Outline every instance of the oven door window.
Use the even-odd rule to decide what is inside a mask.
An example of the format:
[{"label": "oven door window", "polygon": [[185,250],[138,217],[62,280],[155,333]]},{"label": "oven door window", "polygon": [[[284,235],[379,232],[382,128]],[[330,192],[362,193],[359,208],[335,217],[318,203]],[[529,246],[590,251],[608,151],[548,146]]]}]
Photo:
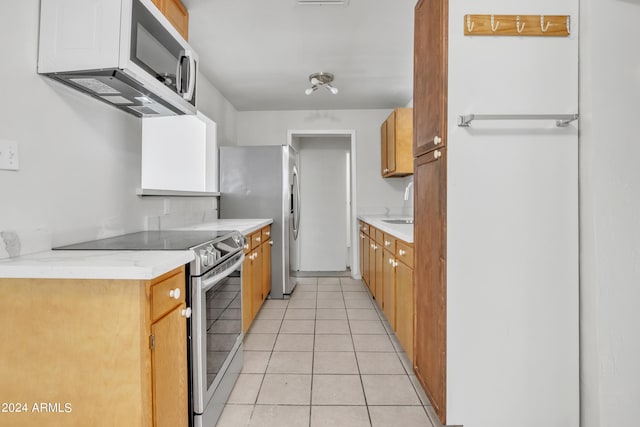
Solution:
[{"label": "oven door window", "polygon": [[207,330],[206,351],[207,390],[210,388],[227,357],[231,351],[242,331],[241,300],[241,286],[240,277],[230,276],[214,287],[206,292],[206,326]]},{"label": "oven door window", "polygon": [[139,0],[134,0],[132,18],[130,60],[145,70],[170,89],[195,106],[195,93],[196,63],[190,52],[185,50],[181,45]]}]

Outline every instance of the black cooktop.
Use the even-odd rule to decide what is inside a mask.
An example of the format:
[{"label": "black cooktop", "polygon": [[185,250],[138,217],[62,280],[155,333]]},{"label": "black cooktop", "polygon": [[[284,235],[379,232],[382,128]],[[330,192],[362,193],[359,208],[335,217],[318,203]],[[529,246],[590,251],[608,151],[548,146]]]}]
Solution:
[{"label": "black cooktop", "polygon": [[188,231],[167,230],[163,231],[144,231],[80,243],[53,248],[55,250],[186,250],[223,236],[231,232],[229,231]]}]

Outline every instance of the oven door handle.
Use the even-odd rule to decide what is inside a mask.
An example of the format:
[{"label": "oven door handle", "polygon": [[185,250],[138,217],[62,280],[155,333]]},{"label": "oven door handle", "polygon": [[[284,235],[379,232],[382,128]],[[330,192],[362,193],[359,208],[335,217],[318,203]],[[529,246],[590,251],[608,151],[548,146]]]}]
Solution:
[{"label": "oven door handle", "polygon": [[206,292],[221,280],[228,276],[239,267],[241,266],[244,260],[244,255],[243,253],[236,263],[233,264],[233,266],[226,269],[222,272],[213,276],[209,277],[203,277],[201,284],[201,290]]}]

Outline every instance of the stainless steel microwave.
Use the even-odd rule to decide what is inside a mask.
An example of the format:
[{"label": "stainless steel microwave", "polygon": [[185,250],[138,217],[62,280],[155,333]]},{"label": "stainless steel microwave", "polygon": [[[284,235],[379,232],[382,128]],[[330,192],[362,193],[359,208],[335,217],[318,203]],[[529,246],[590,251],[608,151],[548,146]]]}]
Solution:
[{"label": "stainless steel microwave", "polygon": [[150,0],[41,0],[38,72],[139,117],[196,114],[196,87],[198,71],[198,56],[178,32]]}]

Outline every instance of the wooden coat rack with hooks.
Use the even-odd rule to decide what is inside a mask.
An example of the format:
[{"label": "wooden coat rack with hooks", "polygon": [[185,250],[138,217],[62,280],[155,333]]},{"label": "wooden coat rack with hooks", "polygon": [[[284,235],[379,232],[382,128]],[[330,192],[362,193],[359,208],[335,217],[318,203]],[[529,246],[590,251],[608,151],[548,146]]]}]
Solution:
[{"label": "wooden coat rack with hooks", "polygon": [[510,15],[484,14],[478,15],[472,14],[464,15],[464,36],[530,36],[553,37],[566,37],[571,34],[570,19],[570,15]]}]

